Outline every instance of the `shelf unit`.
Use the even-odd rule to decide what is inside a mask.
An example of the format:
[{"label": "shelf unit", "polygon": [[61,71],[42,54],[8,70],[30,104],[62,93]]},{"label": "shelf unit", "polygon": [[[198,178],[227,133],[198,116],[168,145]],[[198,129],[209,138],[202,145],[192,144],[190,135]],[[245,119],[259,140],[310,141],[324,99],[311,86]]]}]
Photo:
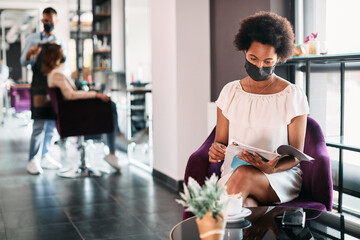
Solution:
[{"label": "shelf unit", "polygon": [[92,28],[93,42],[93,72],[100,71],[107,71],[111,70],[111,0],[93,0],[93,24]]},{"label": "shelf unit", "polygon": [[146,93],[152,92],[151,91],[151,89],[141,88],[134,88],[128,90],[129,108],[129,121],[128,123],[130,128],[129,130],[131,135],[129,136],[133,137],[138,132],[143,130],[149,126],[147,126],[148,118],[146,114]]}]

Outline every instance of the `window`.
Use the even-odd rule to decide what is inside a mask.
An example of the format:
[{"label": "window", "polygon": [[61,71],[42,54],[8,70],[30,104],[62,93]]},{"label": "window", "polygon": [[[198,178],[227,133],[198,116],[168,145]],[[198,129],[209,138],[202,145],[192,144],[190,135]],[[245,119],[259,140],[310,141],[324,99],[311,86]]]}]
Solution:
[{"label": "window", "polygon": [[327,48],[329,53],[347,53],[360,52],[359,42],[360,36],[360,32],[358,26],[358,17],[360,6],[360,0],[344,0],[340,1],[336,0],[326,0],[326,9],[325,13],[326,17],[326,38]]},{"label": "window", "polygon": [[[329,61],[320,63],[315,61],[311,63],[309,103],[310,103],[310,115],[320,123],[328,142],[337,139],[341,136],[343,140],[342,144],[354,148],[360,149],[359,141],[360,127],[360,114],[357,106],[360,101],[360,56],[357,61],[345,61],[343,114],[341,110],[341,84],[340,65],[339,61],[335,62]],[[319,32],[318,39],[327,49],[328,54],[360,54],[360,49],[358,39],[360,39],[360,32],[357,27],[358,17],[358,10],[360,7],[360,1],[356,0],[345,0],[341,1],[335,0],[295,0],[296,12],[295,26],[297,43],[303,43],[304,37],[314,32]],[[360,153],[356,150],[341,150],[336,147],[327,147],[332,163],[334,187],[337,188],[339,181],[339,159],[341,155],[343,163],[343,180],[344,192],[342,206],[345,211],[360,215],[360,177],[358,173],[360,170]],[[302,85],[305,75],[302,71],[297,71],[296,76],[296,83]],[[339,196],[337,191],[334,191],[334,204],[337,205],[337,201]],[[340,126],[341,119],[343,119],[343,130]]]},{"label": "window", "polygon": [[296,43],[302,43],[307,35],[318,32],[318,39],[321,43],[321,47],[327,49],[328,53],[332,54],[349,53],[360,52],[358,40],[360,37],[360,32],[357,27],[358,21],[358,9],[360,9],[360,1],[356,0],[344,0],[340,1],[336,0],[319,0],[315,1],[311,0],[295,0],[296,15],[295,18]]}]

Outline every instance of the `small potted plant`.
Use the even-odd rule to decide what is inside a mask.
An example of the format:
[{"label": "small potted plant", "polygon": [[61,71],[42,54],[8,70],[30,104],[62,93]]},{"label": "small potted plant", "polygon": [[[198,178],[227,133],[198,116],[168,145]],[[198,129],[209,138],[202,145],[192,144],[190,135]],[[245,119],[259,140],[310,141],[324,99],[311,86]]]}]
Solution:
[{"label": "small potted plant", "polygon": [[226,194],[226,186],[220,187],[217,186],[217,182],[218,178],[214,173],[210,178],[205,180],[205,184],[201,187],[193,178],[189,177],[188,186],[184,185],[184,193],[180,193],[182,200],[176,199],[177,202],[186,207],[186,211],[192,212],[196,216],[196,220],[201,240],[218,240],[223,239],[226,222],[223,215],[222,210],[227,202],[225,198]]}]

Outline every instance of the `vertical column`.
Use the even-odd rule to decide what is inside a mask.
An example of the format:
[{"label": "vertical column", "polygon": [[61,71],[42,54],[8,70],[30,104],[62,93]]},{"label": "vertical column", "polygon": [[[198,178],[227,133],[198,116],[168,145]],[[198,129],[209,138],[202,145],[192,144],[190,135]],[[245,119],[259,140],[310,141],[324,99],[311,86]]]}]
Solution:
[{"label": "vertical column", "polygon": [[306,77],[305,75],[306,83],[305,85],[306,89],[306,95],[308,99],[308,101],[310,106],[310,70],[311,72],[310,60],[307,60],[306,63]]},{"label": "vertical column", "polygon": [[125,30],[124,7],[124,0],[112,0],[111,3],[111,56],[112,64],[111,64],[113,72],[125,71]]},{"label": "vertical column", "polygon": [[[341,62],[340,65],[340,140],[341,142],[344,135],[344,105],[345,77],[345,62]],[[338,195],[339,193],[338,200],[338,212],[340,213],[342,212],[343,192],[343,149],[339,147],[339,178]]]},{"label": "vertical column", "polygon": [[84,80],[82,79],[83,61],[83,47],[81,33],[81,22],[80,18],[81,14],[81,2],[82,1],[78,0],[77,10],[78,20],[77,26],[76,43],[76,62],[78,73],[78,79],[76,80]]},{"label": "vertical column", "polygon": [[154,169],[176,180],[183,179],[186,164],[191,153],[197,149],[205,139],[207,135],[207,104],[210,99],[210,35],[209,0],[155,0],[151,2],[152,38],[152,67],[153,101],[154,151]]}]

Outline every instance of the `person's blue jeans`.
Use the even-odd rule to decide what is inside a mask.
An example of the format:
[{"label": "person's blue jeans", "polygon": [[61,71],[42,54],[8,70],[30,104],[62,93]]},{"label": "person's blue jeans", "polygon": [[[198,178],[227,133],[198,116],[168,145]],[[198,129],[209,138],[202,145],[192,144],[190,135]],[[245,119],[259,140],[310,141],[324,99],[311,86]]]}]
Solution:
[{"label": "person's blue jeans", "polygon": [[52,138],[54,134],[55,125],[55,121],[53,120],[34,119],[33,122],[33,129],[30,141],[29,161],[30,161],[36,156],[39,151],[39,150],[42,143],[42,152],[41,156],[43,157],[48,151]]}]

